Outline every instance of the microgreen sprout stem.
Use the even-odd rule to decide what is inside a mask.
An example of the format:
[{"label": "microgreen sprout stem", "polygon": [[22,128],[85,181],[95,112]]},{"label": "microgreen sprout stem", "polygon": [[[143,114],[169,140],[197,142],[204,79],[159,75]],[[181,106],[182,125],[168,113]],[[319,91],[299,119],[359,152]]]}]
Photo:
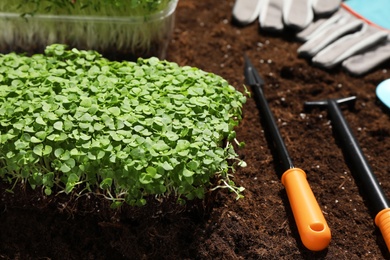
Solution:
[{"label": "microgreen sprout stem", "polygon": [[43,187],[47,196],[59,190],[68,194],[76,190],[90,192],[99,189],[100,193],[113,202],[113,207],[119,206],[124,202],[131,205],[145,205],[147,196],[174,196],[181,200],[198,198],[202,199],[209,189],[214,189],[211,184],[215,178],[220,182],[216,188],[224,187],[239,195],[244,189],[237,187],[231,179],[235,166],[246,166],[239,158],[233,147],[236,142],[234,129],[240,121],[245,97],[220,76],[187,66],[181,67],[174,63],[153,58],[129,62],[108,61],[97,52],[74,49],[69,50],[63,45],[55,44],[47,47],[45,53],[28,56],[13,53],[0,55],[0,144],[0,178],[12,182],[27,181],[32,188]]},{"label": "microgreen sprout stem", "polygon": [[243,198],[242,192],[246,189],[243,187],[237,187],[234,182],[230,181],[230,180],[228,181],[222,180],[223,185],[220,185],[216,186],[210,190],[223,189],[228,189],[236,194],[236,200]]}]

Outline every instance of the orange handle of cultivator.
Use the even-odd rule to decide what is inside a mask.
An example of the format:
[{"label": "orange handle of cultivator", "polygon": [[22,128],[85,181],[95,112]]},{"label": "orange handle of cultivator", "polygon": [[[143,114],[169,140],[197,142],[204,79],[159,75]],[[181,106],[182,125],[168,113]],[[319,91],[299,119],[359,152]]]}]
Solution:
[{"label": "orange handle of cultivator", "polygon": [[375,224],[377,225],[381,232],[388,249],[390,252],[390,210],[389,208],[385,208],[387,209],[384,209],[377,214],[375,218]]},{"label": "orange handle of cultivator", "polygon": [[281,180],[286,190],[289,201],[302,242],[309,250],[318,251],[325,249],[329,245],[331,237],[331,233],[326,221],[315,197],[310,187],[306,178],[306,173],[302,170],[298,168],[292,168],[283,173]]}]

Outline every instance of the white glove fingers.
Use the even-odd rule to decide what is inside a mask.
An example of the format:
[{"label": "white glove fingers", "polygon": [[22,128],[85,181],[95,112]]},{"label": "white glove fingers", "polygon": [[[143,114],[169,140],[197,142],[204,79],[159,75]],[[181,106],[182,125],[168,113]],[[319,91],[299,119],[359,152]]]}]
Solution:
[{"label": "white glove fingers", "polygon": [[256,20],[256,19],[259,15],[262,2],[265,2],[262,0],[236,0],[233,9],[232,13],[233,17],[238,23],[242,25],[246,25],[251,23]]},{"label": "white glove fingers", "polygon": [[374,27],[365,24],[361,30],[352,34],[346,36],[338,40],[320,51],[317,55],[312,58],[313,64],[323,67],[328,68],[332,68],[340,63],[344,60],[361,51],[375,44],[385,40],[387,37],[387,33],[383,30],[378,29]]},{"label": "white glove fingers", "polygon": [[325,19],[320,19],[312,23],[306,28],[297,34],[297,38],[303,41],[305,41],[309,40],[314,37],[318,34],[321,34],[323,30],[325,30],[330,26],[334,26],[334,24],[338,22],[343,16],[351,17],[351,15],[344,10],[339,8],[338,12],[337,12],[330,17]]},{"label": "white glove fingers", "polygon": [[312,0],[285,0],[283,8],[283,20],[285,25],[294,29],[301,30],[307,27],[313,20],[314,16],[312,8]]},{"label": "white glove fingers", "polygon": [[327,26],[326,24],[329,23],[329,19],[319,19],[311,24],[303,30],[297,34],[296,33],[296,38],[301,41],[308,41],[314,35],[320,31],[324,29],[323,28]]},{"label": "white glove fingers", "polygon": [[259,20],[260,26],[262,29],[272,31],[282,31],[284,27],[282,16],[283,0],[265,0],[260,12]]},{"label": "white glove fingers", "polygon": [[338,20],[332,24],[328,24],[309,40],[301,46],[298,50],[299,55],[303,56],[307,56],[311,57],[315,55],[320,51],[330,44],[348,33],[350,33],[358,30],[362,27],[363,23],[362,21],[356,19],[350,20],[344,19],[347,17],[342,17],[344,18]]},{"label": "white glove fingers", "polygon": [[368,51],[358,55],[353,56],[343,61],[342,66],[347,71],[352,74],[357,76],[362,75],[366,73],[388,60],[390,60],[390,40],[385,41],[387,42],[373,48]]},{"label": "white glove fingers", "polygon": [[313,5],[313,10],[316,15],[321,16],[329,15],[337,11],[341,4],[342,0],[313,0],[312,7]]}]

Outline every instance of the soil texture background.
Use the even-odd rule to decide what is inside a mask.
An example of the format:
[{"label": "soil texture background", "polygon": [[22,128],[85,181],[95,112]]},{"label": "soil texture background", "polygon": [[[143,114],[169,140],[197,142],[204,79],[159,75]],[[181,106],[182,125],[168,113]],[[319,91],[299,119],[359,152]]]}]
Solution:
[{"label": "soil texture background", "polygon": [[247,143],[238,153],[248,166],[238,169],[235,174],[234,182],[246,188],[243,199],[236,201],[234,195],[222,189],[214,193],[204,201],[191,203],[184,208],[169,202],[163,206],[150,203],[142,210],[125,208],[118,212],[111,211],[107,204],[91,196],[71,198],[61,195],[43,198],[42,192],[16,187],[13,194],[4,191],[10,186],[2,182],[0,193],[0,259],[350,259],[389,259],[390,255],[380,232],[373,222],[374,215],[359,182],[355,181],[353,172],[348,164],[337,135],[332,130],[332,124],[325,109],[304,110],[304,101],[357,96],[353,107],[342,106],[343,113],[379,182],[386,195],[390,197],[390,113],[377,101],[374,88],[382,81],[390,77],[390,62],[361,77],[353,77],[338,68],[328,71],[313,67],[310,62],[297,56],[297,50],[301,43],[295,40],[292,34],[274,35],[260,31],[257,22],[243,28],[233,25],[231,15],[234,1],[211,1],[181,0],[177,8],[175,29],[168,51],[167,60],[195,67],[220,75],[239,90],[244,92],[244,52],[265,79],[264,92],[295,166],[303,169],[331,230],[333,237],[328,248],[319,252],[313,252],[306,249],[301,242],[284,188],[280,181],[281,165],[270,142],[254,100],[250,97],[244,107],[244,118],[236,131],[238,140]]}]

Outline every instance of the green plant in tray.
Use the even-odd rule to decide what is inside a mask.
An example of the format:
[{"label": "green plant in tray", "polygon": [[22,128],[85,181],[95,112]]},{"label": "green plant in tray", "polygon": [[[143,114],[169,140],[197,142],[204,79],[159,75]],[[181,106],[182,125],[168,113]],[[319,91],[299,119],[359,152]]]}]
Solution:
[{"label": "green plant in tray", "polygon": [[6,10],[10,12],[15,12],[19,13],[23,16],[41,14],[52,14],[56,15],[61,14],[84,15],[98,15],[121,16],[144,16],[146,20],[148,15],[161,11],[163,11],[172,0],[19,0],[9,1],[5,0],[1,2],[1,10]]},{"label": "green plant in tray", "polygon": [[174,25],[174,14],[178,0],[1,0],[0,5],[0,50],[7,52],[18,50],[31,53],[42,52],[47,45],[55,43],[65,44],[80,49],[92,49],[113,56],[115,52],[118,59],[156,56],[161,59],[165,58],[165,53]]},{"label": "green plant in tray", "polygon": [[[97,186],[105,197],[113,201],[113,206],[118,206],[125,202],[131,205],[144,205],[148,195],[173,196],[179,199],[203,198],[206,192],[214,187],[228,188],[240,197],[243,188],[235,185],[231,178],[237,165],[244,165],[234,150],[235,136],[234,128],[239,123],[245,97],[220,76],[187,66],[181,67],[176,64],[155,58],[140,59],[136,62],[120,62],[106,60],[96,51],[69,50],[63,45],[52,45],[47,47],[45,54],[37,54],[30,57],[13,53],[0,56],[0,178],[15,183],[29,183],[33,188],[42,187],[47,195],[58,189],[67,193],[73,192],[94,191]],[[217,181],[216,186],[211,183]]]}]

